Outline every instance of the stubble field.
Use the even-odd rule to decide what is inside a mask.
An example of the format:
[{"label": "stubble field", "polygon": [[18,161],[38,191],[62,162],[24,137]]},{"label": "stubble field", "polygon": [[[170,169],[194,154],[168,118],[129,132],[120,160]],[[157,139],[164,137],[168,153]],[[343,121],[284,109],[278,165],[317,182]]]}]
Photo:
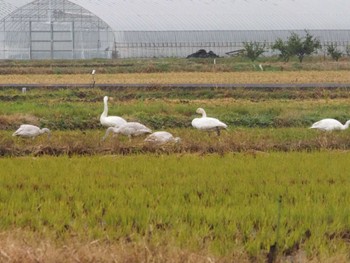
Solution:
[{"label": "stubble field", "polygon": [[[312,70],[310,71],[300,71],[258,72],[254,71],[250,72],[177,72],[155,73],[120,73],[111,74],[97,73],[95,77],[96,84],[160,84],[229,84],[233,83],[238,84],[254,83],[267,84],[294,84],[317,83],[350,83],[350,76],[347,71],[318,71]],[[93,80],[88,69],[85,74],[54,74],[48,75],[44,74],[20,74],[0,75],[0,83],[8,84],[16,84],[20,81],[21,84],[89,84]]]}]

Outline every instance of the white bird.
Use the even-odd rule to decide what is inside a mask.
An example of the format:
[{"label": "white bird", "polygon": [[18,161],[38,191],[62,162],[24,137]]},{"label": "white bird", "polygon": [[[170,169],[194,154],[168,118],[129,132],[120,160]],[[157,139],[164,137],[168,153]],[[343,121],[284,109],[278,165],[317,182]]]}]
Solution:
[{"label": "white bird", "polygon": [[103,98],[104,104],[104,110],[100,117],[100,122],[103,126],[108,127],[118,127],[122,125],[127,123],[127,121],[121,117],[117,116],[108,116],[108,103],[107,105],[108,100],[108,96],[104,96],[104,100]]},{"label": "white bird", "polygon": [[317,129],[325,131],[342,130],[344,130],[348,128],[350,124],[350,120],[347,121],[344,125],[337,120],[335,119],[325,118],[327,119],[323,119],[313,124],[310,128],[311,129]]},{"label": "white bird", "polygon": [[147,136],[147,137],[144,141],[149,143],[161,145],[161,144],[172,143],[172,142],[176,143],[180,142],[181,139],[178,137],[174,137],[171,133],[164,131],[157,131]]},{"label": "white bird", "polygon": [[202,114],[202,117],[200,118],[196,118],[192,120],[192,126],[200,130],[211,131],[216,131],[216,132],[219,137],[220,133],[220,129],[226,129],[227,127],[227,125],[219,120],[215,118],[209,117],[207,117],[205,110],[202,108],[198,108],[195,113]]},{"label": "white bird", "polygon": [[111,132],[113,132],[115,134],[121,134],[129,137],[130,141],[131,139],[131,137],[137,136],[149,133],[152,133],[152,130],[140,123],[136,122],[126,122],[128,123],[122,125],[118,127],[109,127],[106,131],[105,136],[101,139],[104,140],[105,140],[109,134]]},{"label": "white bird", "polygon": [[50,130],[46,128],[44,128],[40,129],[39,127],[32,125],[27,124],[23,124],[11,135],[14,136],[18,136],[22,137],[31,138],[33,139],[38,136],[44,133],[48,133],[48,137],[50,137]]}]

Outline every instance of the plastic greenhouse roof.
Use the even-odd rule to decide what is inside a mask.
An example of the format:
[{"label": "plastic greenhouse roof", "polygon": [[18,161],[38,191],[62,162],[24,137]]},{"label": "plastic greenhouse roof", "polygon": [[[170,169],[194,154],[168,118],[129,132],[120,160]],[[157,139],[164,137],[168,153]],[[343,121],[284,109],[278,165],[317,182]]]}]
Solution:
[{"label": "plastic greenhouse roof", "polygon": [[[350,30],[350,17],[348,13],[350,6],[350,0],[69,0],[73,3],[83,7],[103,20],[115,31],[156,31],[179,30],[305,30]],[[30,0],[0,0],[0,19],[19,8],[34,1]]]},{"label": "plastic greenhouse roof", "polygon": [[5,16],[14,10],[16,7],[9,3],[3,0],[0,0],[0,18],[4,17]]}]

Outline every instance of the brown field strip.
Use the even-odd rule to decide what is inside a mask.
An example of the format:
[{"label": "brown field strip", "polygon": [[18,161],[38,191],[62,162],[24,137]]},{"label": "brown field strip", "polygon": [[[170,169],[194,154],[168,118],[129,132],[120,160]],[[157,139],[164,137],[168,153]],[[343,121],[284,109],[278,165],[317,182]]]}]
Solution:
[{"label": "brown field strip", "polygon": [[[308,71],[292,72],[287,72],[189,72],[177,73],[141,73],[107,74],[97,74],[95,78],[96,84],[205,84],[231,84],[256,83],[261,84],[268,83],[280,84],[324,83],[350,83],[350,74],[346,71]],[[66,75],[62,74],[52,75],[31,75],[0,75],[0,84],[83,84],[92,82],[92,77],[87,74]]]}]

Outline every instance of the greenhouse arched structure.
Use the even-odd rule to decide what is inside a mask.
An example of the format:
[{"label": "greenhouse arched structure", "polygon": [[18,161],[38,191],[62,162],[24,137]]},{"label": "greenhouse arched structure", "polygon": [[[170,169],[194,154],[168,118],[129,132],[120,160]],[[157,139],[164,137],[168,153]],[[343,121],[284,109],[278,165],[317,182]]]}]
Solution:
[{"label": "greenhouse arched structure", "polygon": [[346,13],[350,8],[350,0],[249,0],[223,0],[219,1],[199,0],[37,0],[0,0],[0,59],[70,59],[152,57],[184,57],[201,49],[211,50],[220,57],[243,48],[243,42],[255,42],[266,43],[268,47],[278,38],[286,39],[293,32],[303,37],[308,32],[320,40],[322,45],[335,44],[343,51],[350,45],[350,16]]},{"label": "greenhouse arched structure", "polygon": [[101,58],[110,58],[113,52],[108,48],[114,44],[114,35],[112,30],[104,21],[80,6],[66,0],[38,0],[29,3],[17,9],[2,19],[0,23],[3,28],[3,53],[2,57],[8,59],[85,59],[98,57]]}]

